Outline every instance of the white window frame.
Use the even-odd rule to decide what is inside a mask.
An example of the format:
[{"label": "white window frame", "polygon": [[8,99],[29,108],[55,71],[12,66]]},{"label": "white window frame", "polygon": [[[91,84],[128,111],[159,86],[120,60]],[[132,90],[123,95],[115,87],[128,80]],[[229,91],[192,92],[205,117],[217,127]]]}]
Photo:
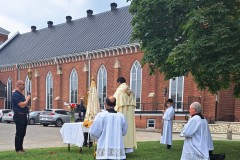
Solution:
[{"label": "white window frame", "polygon": [[139,68],[141,70],[140,73],[141,74],[140,77],[141,75],[140,79],[141,77],[140,82],[141,80],[140,84],[141,82],[140,86],[139,85],[138,87],[136,82],[136,88],[139,87],[140,87],[139,91],[140,91],[140,102],[138,102],[139,104],[139,108],[137,108],[137,105],[135,109],[136,111],[140,111],[141,109],[141,104],[142,96],[141,98],[142,94],[142,68],[140,63],[136,60],[133,64],[130,71],[130,87],[131,89],[134,93],[136,98],[137,98],[136,95],[135,90],[131,87],[133,87],[132,85],[133,77],[133,73],[132,73],[134,69],[136,70],[135,81],[137,82],[138,78],[137,72]]},{"label": "white window frame", "polygon": [[[101,105],[101,109],[105,109],[104,102],[104,100],[107,96],[107,73],[106,67],[102,64],[99,68],[97,76],[97,91],[99,99],[100,105]],[[100,93],[100,87],[99,89],[100,85],[99,86],[100,82],[102,87],[104,83],[104,78],[106,79],[105,82],[106,80],[106,90],[105,97],[103,96],[104,94],[103,89],[105,88],[102,88],[102,93]],[[103,78],[104,73],[103,75],[104,71],[106,73],[106,77],[104,77]],[[101,101],[102,98],[102,103]]]},{"label": "white window frame", "polygon": [[[7,107],[6,105],[7,109],[12,109],[12,79],[10,76],[7,81],[7,97],[6,102],[7,100]],[[11,106],[8,106],[8,99],[9,101],[9,105]],[[8,96],[11,95],[10,97]]]},{"label": "white window frame", "polygon": [[[78,103],[78,76],[77,72],[75,68],[73,68],[71,72],[70,76],[69,80],[70,78],[69,85],[69,102],[72,103]],[[71,97],[72,97],[71,92],[73,86],[71,85],[75,82],[72,83],[72,78],[75,78],[76,77],[76,80],[73,81],[77,81],[74,83],[76,83],[77,91],[77,98],[72,100]],[[74,75],[75,77],[73,77]],[[74,96],[75,98],[75,95]]]},{"label": "white window frame", "polygon": [[[155,129],[156,127],[156,119],[147,119],[147,128]],[[148,121],[150,121],[153,120],[154,121],[153,125],[155,126],[153,127],[149,127],[150,122]]]},{"label": "white window frame", "polygon": [[[46,77],[46,87],[45,85],[46,89],[46,93],[45,91],[46,95],[46,109],[52,109],[53,107],[53,77],[50,71],[49,71]],[[50,88],[48,90],[48,84],[50,83],[50,86],[52,86],[52,95],[49,96],[52,98],[52,105],[50,102],[48,105],[48,91]],[[50,82],[47,81],[51,80],[51,82]]]},{"label": "white window frame", "polygon": [[[28,76],[26,76],[25,83],[25,96],[29,95],[29,93],[32,93],[32,83]],[[30,86],[30,87],[29,88],[29,86]]]},{"label": "white window frame", "polygon": [[[174,100],[173,98],[174,104],[174,105],[175,110],[182,111],[183,109],[183,102],[184,88],[184,78],[185,80],[184,76],[180,76],[183,78],[182,81],[182,96],[181,94],[182,98],[181,101],[177,101],[177,97],[178,85],[178,78],[180,77],[175,77],[176,83],[176,96]],[[173,97],[172,96],[172,83],[173,79],[170,79],[169,88],[169,98]],[[181,108],[177,108],[177,106],[175,106],[178,102],[181,102]]]}]

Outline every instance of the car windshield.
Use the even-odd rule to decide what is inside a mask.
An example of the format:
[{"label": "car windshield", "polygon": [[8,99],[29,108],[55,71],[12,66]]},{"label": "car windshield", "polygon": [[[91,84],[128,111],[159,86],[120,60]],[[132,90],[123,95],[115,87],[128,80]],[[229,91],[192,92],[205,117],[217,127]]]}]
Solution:
[{"label": "car windshield", "polygon": [[11,112],[11,110],[2,110],[2,113],[7,113]]},{"label": "car windshield", "polygon": [[50,110],[43,110],[45,111],[41,112],[41,115],[48,115],[52,112],[54,111]]},{"label": "car windshield", "polygon": [[36,115],[38,113],[36,112],[31,112],[28,114],[32,115]]}]

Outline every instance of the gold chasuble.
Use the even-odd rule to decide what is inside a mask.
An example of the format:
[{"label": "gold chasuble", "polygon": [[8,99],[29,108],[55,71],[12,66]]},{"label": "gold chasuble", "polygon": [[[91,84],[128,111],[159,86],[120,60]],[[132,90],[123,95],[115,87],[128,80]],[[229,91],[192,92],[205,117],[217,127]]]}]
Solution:
[{"label": "gold chasuble", "polygon": [[133,93],[130,89],[126,83],[122,83],[117,89],[114,95],[113,95],[116,99],[116,103],[115,110],[125,115],[127,122],[128,126],[127,133],[124,137],[124,148],[137,148],[136,133],[135,119],[134,112],[136,105],[136,101],[135,97]]}]

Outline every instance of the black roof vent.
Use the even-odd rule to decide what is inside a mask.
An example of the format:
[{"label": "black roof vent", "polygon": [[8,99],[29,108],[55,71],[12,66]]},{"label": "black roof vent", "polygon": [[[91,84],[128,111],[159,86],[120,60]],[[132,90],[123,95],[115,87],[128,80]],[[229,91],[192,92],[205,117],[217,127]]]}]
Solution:
[{"label": "black roof vent", "polygon": [[114,2],[110,4],[111,8],[111,12],[112,11],[117,9],[117,3]]},{"label": "black roof vent", "polygon": [[71,16],[66,16],[66,21],[67,23],[71,22],[72,18]]},{"label": "black roof vent", "polygon": [[31,26],[31,31],[34,32],[36,31],[36,26]]},{"label": "black roof vent", "polygon": [[47,24],[48,24],[48,28],[51,28],[53,26],[53,22],[52,21],[48,21]]},{"label": "black roof vent", "polygon": [[88,11],[87,9],[87,17],[91,17],[93,14],[93,10],[89,9]]}]

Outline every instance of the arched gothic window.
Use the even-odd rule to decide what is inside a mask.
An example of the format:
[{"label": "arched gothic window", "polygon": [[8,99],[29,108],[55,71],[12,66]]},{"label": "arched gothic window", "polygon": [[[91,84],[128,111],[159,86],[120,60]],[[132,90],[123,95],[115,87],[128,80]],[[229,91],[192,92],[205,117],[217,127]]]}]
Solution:
[{"label": "arched gothic window", "polygon": [[32,85],[31,81],[28,76],[27,76],[25,80],[25,96],[30,95],[28,94],[32,93]]},{"label": "arched gothic window", "polygon": [[53,80],[51,72],[48,72],[47,76],[46,77],[46,109],[52,109],[53,107]]},{"label": "arched gothic window", "polygon": [[106,69],[104,65],[101,65],[98,71],[97,82],[97,87],[98,95],[100,103],[101,109],[104,109],[104,99],[106,98],[107,92],[106,94],[107,88],[107,73]]},{"label": "arched gothic window", "polygon": [[141,110],[141,98],[142,82],[142,69],[140,63],[136,60],[133,64],[131,68],[130,75],[130,87],[133,92],[134,92],[136,99],[136,110]]},{"label": "arched gothic window", "polygon": [[78,91],[78,75],[76,69],[72,69],[70,76],[70,90],[69,94],[70,96],[70,103],[77,103]]},{"label": "arched gothic window", "polygon": [[6,109],[12,109],[12,81],[11,77],[9,77],[7,83],[7,104]]}]

